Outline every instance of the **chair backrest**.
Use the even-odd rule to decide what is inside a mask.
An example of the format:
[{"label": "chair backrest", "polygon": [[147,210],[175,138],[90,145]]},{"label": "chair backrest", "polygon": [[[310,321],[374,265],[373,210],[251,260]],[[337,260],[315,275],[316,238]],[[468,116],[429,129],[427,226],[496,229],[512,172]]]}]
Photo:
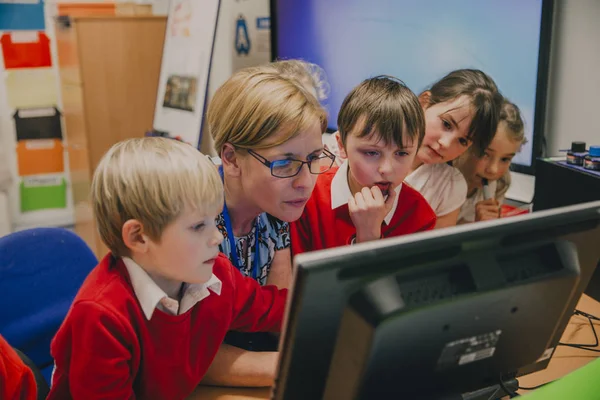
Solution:
[{"label": "chair backrest", "polygon": [[42,400],[46,399],[49,393],[49,384],[44,377],[42,373],[38,367],[30,358],[19,350],[14,348],[15,351],[27,367],[30,368],[34,376],[37,392],[37,399]]},{"label": "chair backrest", "polygon": [[50,352],[50,342],[64,319],[75,296],[87,275],[97,265],[97,259],[85,242],[73,232],[62,228],[36,228],[13,233],[0,238],[0,332],[12,346],[21,350],[41,369],[51,366],[53,362]]}]

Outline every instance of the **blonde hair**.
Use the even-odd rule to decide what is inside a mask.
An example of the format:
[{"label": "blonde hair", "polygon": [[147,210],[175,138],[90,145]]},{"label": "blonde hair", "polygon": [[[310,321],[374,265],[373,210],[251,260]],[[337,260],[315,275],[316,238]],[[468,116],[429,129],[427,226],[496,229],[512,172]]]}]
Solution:
[{"label": "blonde hair", "polygon": [[509,139],[522,145],[527,142],[524,130],[524,122],[519,107],[515,104],[505,99],[500,109],[499,124],[503,121],[508,129],[508,135]]},{"label": "blonde hair", "polygon": [[330,92],[330,88],[325,71],[319,66],[319,65],[298,59],[286,59],[272,62],[270,65],[279,71],[283,76],[297,79],[301,83],[311,91],[313,91],[318,101],[323,103],[327,98]]},{"label": "blonde hair", "polygon": [[[214,140],[217,153],[221,152],[225,143],[230,143],[237,148],[246,149],[260,149],[278,146],[292,138],[316,121],[320,124],[321,133],[325,131],[327,124],[327,114],[316,98],[296,79],[284,76],[271,65],[241,69],[232,76],[216,91],[207,111],[207,120],[210,133]],[[265,144],[265,140],[276,134],[278,139]]]},{"label": "blonde hair", "polygon": [[171,139],[156,137],[147,137],[127,140],[113,145],[102,158],[94,173],[91,190],[93,211],[100,235],[103,241],[115,256],[128,255],[128,250],[122,239],[122,229],[125,222],[132,219],[138,220],[143,226],[145,233],[153,240],[158,241],[165,227],[179,216],[186,207],[202,210],[208,214],[218,214],[223,206],[223,186],[217,170],[207,157],[188,144]]},{"label": "blonde hair", "polygon": [[[506,125],[506,132],[509,140],[519,143],[521,146],[527,142],[524,130],[524,122],[522,118],[520,110],[517,105],[504,98],[500,108],[498,123],[498,129],[503,121]],[[467,164],[471,158],[480,158],[482,154],[478,149],[472,147],[453,162],[453,166],[462,171],[466,168]],[[510,170],[507,170],[504,175],[497,180],[495,198],[498,199],[504,197],[511,184],[511,177]],[[493,133],[495,137],[496,132]]]},{"label": "blonde hair", "polygon": [[[499,126],[503,121],[506,125],[507,129],[507,135],[509,139],[517,143],[521,146],[527,142],[524,130],[524,122],[519,107],[515,104],[505,99],[501,107],[499,118]],[[511,177],[509,169],[497,182],[496,198],[504,197],[511,184]]]}]

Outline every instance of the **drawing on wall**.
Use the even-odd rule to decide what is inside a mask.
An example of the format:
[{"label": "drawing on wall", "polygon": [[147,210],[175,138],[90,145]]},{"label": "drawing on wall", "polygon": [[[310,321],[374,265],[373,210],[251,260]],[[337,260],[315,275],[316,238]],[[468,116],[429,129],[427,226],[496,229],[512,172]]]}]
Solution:
[{"label": "drawing on wall", "polygon": [[190,22],[192,18],[192,8],[190,2],[192,0],[180,0],[176,1],[173,9],[172,19],[172,23],[170,31],[172,36],[177,36],[190,37]]},{"label": "drawing on wall", "polygon": [[193,112],[195,108],[197,95],[197,78],[188,76],[171,75],[168,79],[166,85],[163,103],[163,107],[178,109]]},{"label": "drawing on wall", "polygon": [[239,54],[243,54],[248,55],[251,45],[246,20],[244,16],[240,15],[236,21],[235,46],[236,52]]}]

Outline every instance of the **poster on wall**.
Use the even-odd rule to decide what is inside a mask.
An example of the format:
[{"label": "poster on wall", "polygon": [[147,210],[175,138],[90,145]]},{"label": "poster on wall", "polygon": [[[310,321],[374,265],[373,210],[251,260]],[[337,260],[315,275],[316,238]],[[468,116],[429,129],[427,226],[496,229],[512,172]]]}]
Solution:
[{"label": "poster on wall", "polygon": [[206,93],[220,2],[219,0],[171,0],[157,96],[153,128],[158,131],[166,132],[173,137],[178,136],[184,141],[198,147],[201,139],[201,131]]},{"label": "poster on wall", "polygon": [[233,69],[237,70],[248,67],[263,64],[271,61],[269,3],[261,0],[248,1],[236,3],[235,9],[233,11],[234,25],[234,38]]},{"label": "poster on wall", "polygon": [[0,30],[6,31],[23,30],[45,30],[44,9],[44,4],[42,0],[0,0]]}]

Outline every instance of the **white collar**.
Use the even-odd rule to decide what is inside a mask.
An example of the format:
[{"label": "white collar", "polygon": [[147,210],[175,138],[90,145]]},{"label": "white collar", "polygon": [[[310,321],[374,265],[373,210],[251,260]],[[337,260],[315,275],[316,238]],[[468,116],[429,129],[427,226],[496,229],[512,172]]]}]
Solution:
[{"label": "white collar", "polygon": [[209,289],[219,296],[221,294],[222,282],[213,274],[208,281],[202,284],[185,284],[184,293],[181,300],[181,308],[178,301],[168,297],[166,293],[155,283],[145,270],[129,257],[123,257],[123,261],[127,269],[136,296],[147,319],[150,320],[155,309],[160,305],[167,311],[174,315],[183,314],[193,307],[197,303],[210,295]]},{"label": "white collar", "polygon": [[[348,182],[348,160],[346,159],[341,165],[331,181],[331,204],[332,210],[348,203],[348,199],[352,196]],[[392,219],[397,207],[402,184],[394,189],[396,193],[396,198],[394,199],[394,203],[390,211],[384,219],[385,222],[388,226]]]}]

